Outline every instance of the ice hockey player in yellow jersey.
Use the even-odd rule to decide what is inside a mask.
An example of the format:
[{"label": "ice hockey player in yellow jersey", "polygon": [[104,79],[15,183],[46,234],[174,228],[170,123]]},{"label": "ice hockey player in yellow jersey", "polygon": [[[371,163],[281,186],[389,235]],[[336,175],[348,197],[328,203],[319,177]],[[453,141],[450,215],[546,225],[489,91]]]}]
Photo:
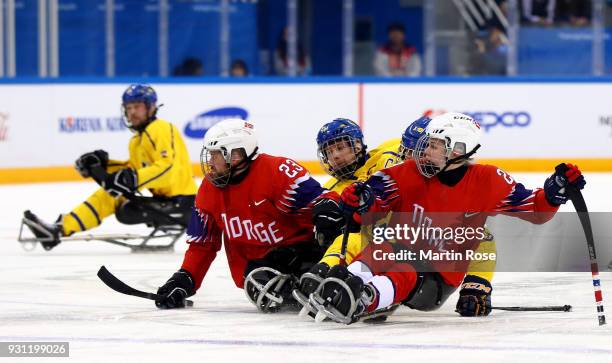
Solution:
[{"label": "ice hockey player in yellow jersey", "polygon": [[[55,223],[46,223],[29,211],[25,211],[23,222],[41,242],[44,248],[48,250],[60,243],[62,237],[93,228],[101,224],[103,219],[115,213],[120,223],[129,224],[145,223],[152,226],[175,223],[180,220],[185,227],[190,217],[196,191],[196,187],[188,152],[179,130],[172,124],[157,117],[157,94],[150,85],[134,84],[129,86],[122,96],[122,104],[125,122],[134,134],[129,143],[129,160],[123,161],[109,160],[108,153],[102,150],[97,150],[85,154],[78,158],[75,165],[78,172],[84,177],[91,177],[102,187],[67,214],[61,215]],[[147,188],[154,197],[136,197],[134,193]],[[152,208],[159,212],[153,213]]]},{"label": "ice hockey player in yellow jersey", "polygon": [[[385,142],[368,152],[363,140],[363,135],[359,126],[350,120],[342,119],[337,119],[321,127],[317,138],[318,148],[318,156],[327,173],[333,177],[323,185],[326,188],[341,194],[346,187],[357,181],[365,181],[375,172],[394,165],[399,161],[398,151],[400,146],[400,138],[392,139]],[[321,261],[330,266],[338,264],[343,236],[337,236],[327,250]],[[360,233],[350,233],[347,246],[346,257],[348,264],[362,250]],[[338,226],[332,226],[332,231],[320,230],[317,236],[321,244],[322,234],[328,240],[330,235],[339,234]],[[323,241],[322,244],[328,245],[330,241]]]},{"label": "ice hockey player in yellow jersey", "polygon": [[[400,146],[400,138],[388,140],[369,152],[364,142],[362,130],[356,123],[348,119],[338,118],[322,126],[317,135],[318,157],[325,171],[332,177],[323,187],[341,194],[346,187],[357,181],[365,181],[375,172],[394,165],[399,161],[398,150]],[[294,298],[303,305],[307,303],[308,295],[316,289],[317,281],[309,278],[324,275],[330,267],[340,263],[340,255],[342,243],[342,232],[345,222],[344,216],[340,213],[336,202],[329,199],[324,199],[312,209],[315,227],[315,235],[319,243],[324,246],[329,246],[320,262],[308,273],[301,280],[299,289],[295,289],[293,293]],[[346,251],[346,261],[350,262],[362,249],[362,243],[360,233],[349,233]]]}]

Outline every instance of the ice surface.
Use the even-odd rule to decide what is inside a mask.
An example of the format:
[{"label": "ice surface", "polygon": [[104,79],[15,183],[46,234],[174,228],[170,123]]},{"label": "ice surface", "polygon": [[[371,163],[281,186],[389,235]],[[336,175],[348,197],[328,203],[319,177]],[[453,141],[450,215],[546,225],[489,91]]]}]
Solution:
[{"label": "ice surface", "polygon": [[[16,240],[22,211],[29,208],[46,220],[54,220],[59,212],[67,212],[97,187],[91,183],[0,185],[0,341],[70,341],[70,360],[94,362],[124,361],[203,362],[307,361],[313,363],[336,361],[407,362],[460,362],[571,361],[612,362],[612,332],[610,325],[598,327],[590,273],[498,273],[494,280],[493,303],[499,305],[573,305],[574,312],[493,312],[488,318],[461,318],[454,312],[455,294],[439,311],[424,313],[401,307],[385,324],[371,325],[360,323],[347,326],[327,322],[318,325],[298,317],[296,313],[262,314],[257,312],[231,280],[224,254],[218,256],[194,300],[196,305],[192,309],[165,311],[156,309],[152,301],[118,294],[101,283],[95,275],[99,267],[105,265],[122,280],[141,290],[154,291],[180,266],[185,245],[181,240],[174,253],[134,254],[124,248],[97,242],[66,242],[48,253],[40,248],[30,252],[24,251]],[[612,211],[612,174],[589,174],[584,196],[591,211]],[[110,218],[96,231],[106,233],[146,231],[139,227],[125,227]],[[545,174],[515,174],[516,178],[532,188],[541,185]],[[612,273],[601,272],[604,300],[612,298]],[[609,321],[612,320],[612,304],[608,304]],[[23,361],[12,358],[0,358],[8,362]]]}]

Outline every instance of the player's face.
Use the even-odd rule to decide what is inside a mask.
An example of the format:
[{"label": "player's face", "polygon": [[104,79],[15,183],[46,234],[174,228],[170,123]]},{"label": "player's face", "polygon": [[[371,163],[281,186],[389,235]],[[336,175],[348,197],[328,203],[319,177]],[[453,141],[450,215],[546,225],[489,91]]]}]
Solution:
[{"label": "player's face", "polygon": [[128,103],[124,105],[125,109],[126,116],[129,121],[133,126],[137,127],[141,125],[146,122],[149,116],[149,111],[144,102],[135,102],[133,103]]},{"label": "player's face", "polygon": [[222,174],[227,172],[229,168],[222,152],[218,150],[212,150],[209,155],[210,155],[209,159],[207,162],[210,169],[213,173],[218,174]]},{"label": "player's face", "polygon": [[357,154],[360,150],[360,145],[354,145],[348,140],[337,140],[339,141],[332,142],[325,147],[324,151],[329,163],[334,169],[338,169],[351,164],[356,160]]},{"label": "player's face", "polygon": [[[222,152],[218,150],[210,150],[210,156],[208,161],[208,165],[212,172],[219,175],[225,173],[229,171],[229,167]],[[238,150],[233,150],[231,156],[231,167],[236,166],[242,162],[244,158],[242,153]]]},{"label": "player's face", "polygon": [[220,150],[206,150],[206,160],[203,166],[203,171],[206,179],[212,182],[215,186],[222,187],[226,186],[233,175],[237,175],[243,172],[247,169],[248,163],[243,163],[246,158],[243,148],[238,150],[233,150],[230,159],[230,163],[228,163],[224,153]]},{"label": "player's face", "polygon": [[445,141],[438,139],[433,139],[433,138],[429,140],[427,148],[425,150],[425,159],[430,163],[436,166],[441,168],[445,166],[447,159],[446,154],[446,150]]}]

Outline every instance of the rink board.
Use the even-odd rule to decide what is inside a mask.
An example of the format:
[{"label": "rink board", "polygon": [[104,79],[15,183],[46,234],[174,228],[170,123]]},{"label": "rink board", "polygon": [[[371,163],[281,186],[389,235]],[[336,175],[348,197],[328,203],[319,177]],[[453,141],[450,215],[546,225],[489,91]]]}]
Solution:
[{"label": "rink board", "polygon": [[[316,161],[316,134],[321,125],[337,117],[351,118],[363,126],[366,142],[371,148],[390,138],[399,137],[409,123],[424,114],[435,115],[449,110],[467,113],[480,120],[483,133],[479,158],[484,162],[496,164],[511,171],[547,171],[559,161],[574,161],[587,171],[612,171],[612,112],[605,101],[612,92],[612,83],[496,83],[492,82],[470,83],[437,82],[433,83],[317,83],[165,83],[153,84],[158,93],[159,103],[163,103],[158,116],[174,123],[180,130],[189,150],[196,172],[203,136],[210,127],[224,118],[239,117],[254,123],[258,130],[261,150],[268,153],[285,155],[304,163],[314,173],[322,172]],[[74,180],[77,176],[70,167],[78,155],[96,148],[106,149],[114,159],[127,158],[127,144],[131,134],[121,121],[120,96],[126,85],[122,83],[87,84],[44,83],[40,84],[0,84],[0,96],[5,101],[0,110],[0,182]]]}]

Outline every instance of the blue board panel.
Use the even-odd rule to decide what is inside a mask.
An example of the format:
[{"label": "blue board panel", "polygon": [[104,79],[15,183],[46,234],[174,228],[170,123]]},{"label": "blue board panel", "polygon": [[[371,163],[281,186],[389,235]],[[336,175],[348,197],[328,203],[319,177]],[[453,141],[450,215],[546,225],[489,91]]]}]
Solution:
[{"label": "blue board panel", "polygon": [[58,2],[59,15],[59,71],[61,76],[85,76],[104,75],[105,67],[105,31],[104,0],[62,0]]},{"label": "blue board panel", "polygon": [[[573,28],[545,28],[525,27],[520,29],[518,54],[519,58],[519,75],[588,75],[592,74],[592,29],[588,28],[577,29]],[[611,32],[608,28],[605,33],[605,45],[606,73],[612,73],[612,47]]]},{"label": "blue board panel", "polygon": [[157,0],[115,0],[115,11],[114,15],[115,21],[115,71],[117,76],[139,76],[143,77],[159,75],[158,38],[159,9]]},{"label": "blue board panel", "polygon": [[15,36],[16,48],[16,74],[19,76],[38,76],[38,9],[36,0],[17,0],[15,3],[15,22],[16,32]]}]

